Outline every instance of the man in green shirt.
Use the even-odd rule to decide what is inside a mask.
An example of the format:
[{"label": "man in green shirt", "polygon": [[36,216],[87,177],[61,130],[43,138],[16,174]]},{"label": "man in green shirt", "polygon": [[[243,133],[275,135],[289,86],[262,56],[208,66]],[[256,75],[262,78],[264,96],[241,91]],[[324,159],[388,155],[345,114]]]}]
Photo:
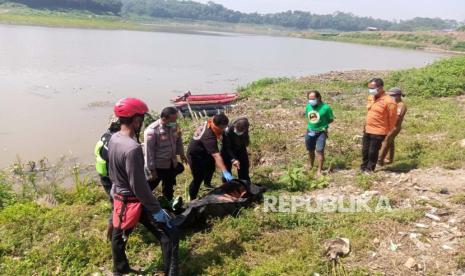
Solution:
[{"label": "man in green shirt", "polygon": [[318,165],[317,172],[317,176],[321,176],[324,159],[324,151],[328,134],[328,130],[329,126],[334,120],[333,112],[330,106],[322,101],[320,92],[315,90],[307,92],[308,103],[305,112],[308,122],[307,133],[306,131],[305,139],[306,147],[309,153],[309,165],[310,169],[313,169],[315,158],[315,151]]}]

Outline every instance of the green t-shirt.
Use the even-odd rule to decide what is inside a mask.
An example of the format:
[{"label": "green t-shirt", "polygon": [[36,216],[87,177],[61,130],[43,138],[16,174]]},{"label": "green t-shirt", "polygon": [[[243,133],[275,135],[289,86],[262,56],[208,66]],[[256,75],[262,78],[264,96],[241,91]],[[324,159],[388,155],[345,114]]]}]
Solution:
[{"label": "green t-shirt", "polygon": [[308,120],[308,130],[317,131],[324,131],[328,129],[329,125],[334,119],[333,111],[330,106],[325,103],[320,103],[317,107],[313,107],[309,104],[307,104],[305,112],[306,116]]}]

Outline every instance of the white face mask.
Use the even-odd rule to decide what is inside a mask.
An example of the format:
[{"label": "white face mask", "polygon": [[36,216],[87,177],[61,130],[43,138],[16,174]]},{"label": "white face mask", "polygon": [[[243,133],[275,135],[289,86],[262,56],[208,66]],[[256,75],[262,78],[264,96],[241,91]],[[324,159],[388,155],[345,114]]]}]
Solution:
[{"label": "white face mask", "polygon": [[310,100],[308,101],[311,106],[316,106],[318,104],[318,100],[316,99],[312,99],[314,100]]},{"label": "white face mask", "polygon": [[241,136],[245,133],[243,132],[241,132],[234,130],[234,133],[239,136]]},{"label": "white face mask", "polygon": [[369,93],[372,95],[376,95],[378,92],[378,88],[373,88],[375,89],[369,89]]}]

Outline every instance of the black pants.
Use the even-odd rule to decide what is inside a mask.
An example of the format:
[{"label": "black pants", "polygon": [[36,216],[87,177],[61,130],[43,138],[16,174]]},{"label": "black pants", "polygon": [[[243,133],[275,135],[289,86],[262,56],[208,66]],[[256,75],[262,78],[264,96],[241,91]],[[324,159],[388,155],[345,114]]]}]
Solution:
[{"label": "black pants", "polygon": [[[236,155],[237,159],[240,163],[240,168],[238,171],[238,178],[242,180],[245,180],[250,181],[249,170],[250,165],[249,160],[248,154],[246,148],[241,150],[233,153]],[[222,157],[224,161],[226,167],[229,172],[232,173],[232,163],[231,161],[232,157],[230,157],[227,153],[223,152],[222,153]]]},{"label": "black pants", "polygon": [[363,137],[362,146],[362,154],[363,158],[361,166],[361,171],[374,171],[378,160],[379,152],[381,148],[383,142],[386,136],[384,135],[376,135],[372,134],[364,133]]},{"label": "black pants", "polygon": [[175,167],[171,167],[170,169],[156,169],[157,175],[157,179],[154,180],[149,182],[151,189],[153,190],[158,186],[161,181],[162,183],[162,192],[164,197],[169,201],[173,200],[174,194],[174,187],[176,184],[176,176],[180,174],[185,170],[184,166],[180,163]]},{"label": "black pants", "polygon": [[[153,219],[150,213],[144,210],[142,214],[139,222],[143,224],[159,241],[161,245],[163,259],[164,273],[168,276],[179,274],[178,262],[179,240],[177,227],[168,228],[165,224],[156,223]],[[114,227],[112,237],[112,252],[114,268],[113,266],[113,272],[124,274],[129,273],[130,266],[125,251],[127,238],[133,229],[124,230]]]},{"label": "black pants", "polygon": [[209,156],[205,157],[205,156],[200,157],[198,156],[189,155],[190,165],[191,170],[193,179],[189,187],[189,193],[191,200],[196,199],[199,191],[200,187],[203,181],[207,185],[211,184],[212,178],[215,171],[215,162],[213,157]]},{"label": "black pants", "polygon": [[[101,176],[100,178],[102,187],[103,187],[105,191],[108,196],[111,205],[113,211],[113,199],[111,196],[112,183],[109,177],[107,176]],[[112,213],[110,213],[109,224],[112,224]]]}]

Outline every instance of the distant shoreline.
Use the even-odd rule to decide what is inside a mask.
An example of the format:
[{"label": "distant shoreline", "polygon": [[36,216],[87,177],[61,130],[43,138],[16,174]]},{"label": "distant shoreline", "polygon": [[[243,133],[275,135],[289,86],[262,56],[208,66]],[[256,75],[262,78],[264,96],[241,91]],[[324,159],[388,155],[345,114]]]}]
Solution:
[{"label": "distant shoreline", "polygon": [[174,32],[185,33],[224,32],[287,37],[339,42],[416,50],[439,53],[454,54],[465,54],[465,32],[453,32],[449,33],[433,32],[389,32],[385,31],[367,32],[336,32],[332,31],[326,33],[318,31],[289,29],[276,26],[245,24],[237,24],[207,21],[190,21],[166,19],[144,18],[129,18],[106,15],[98,15],[83,13],[49,12],[31,10],[32,12],[4,9],[0,9],[0,24],[7,25],[34,26],[66,28],[109,30],[120,30],[154,32]]}]

